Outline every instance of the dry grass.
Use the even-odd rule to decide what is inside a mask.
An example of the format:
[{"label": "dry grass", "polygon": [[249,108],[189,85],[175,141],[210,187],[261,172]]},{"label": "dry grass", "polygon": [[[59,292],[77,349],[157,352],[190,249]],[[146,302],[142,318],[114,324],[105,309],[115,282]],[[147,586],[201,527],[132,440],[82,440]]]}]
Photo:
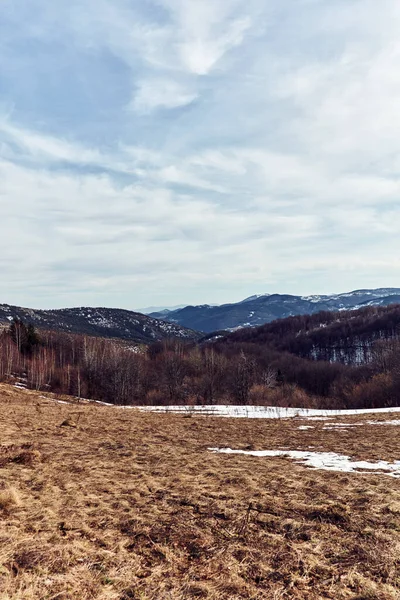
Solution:
[{"label": "dry grass", "polygon": [[192,598],[224,599],[385,600],[400,598],[400,481],[382,475],[346,474],[311,470],[280,457],[271,459],[207,453],[208,446],[263,449],[301,449],[332,450],[365,459],[400,460],[400,441],[396,427],[365,426],[347,430],[323,431],[324,422],[312,422],[316,429],[300,431],[293,420],[277,421],[229,419],[150,414],[91,405],[60,405],[35,393],[1,385],[0,398],[0,600],[178,600]]}]

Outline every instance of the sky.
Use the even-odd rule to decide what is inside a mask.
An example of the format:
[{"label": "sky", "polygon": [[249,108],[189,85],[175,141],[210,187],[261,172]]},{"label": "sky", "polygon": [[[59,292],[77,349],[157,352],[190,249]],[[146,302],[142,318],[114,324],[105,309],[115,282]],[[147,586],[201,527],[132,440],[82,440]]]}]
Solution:
[{"label": "sky", "polygon": [[92,305],[127,308],[229,302],[259,293],[303,294],[341,292],[367,287],[400,286],[400,2],[394,0],[134,0],[0,0],[0,302],[40,308]]}]

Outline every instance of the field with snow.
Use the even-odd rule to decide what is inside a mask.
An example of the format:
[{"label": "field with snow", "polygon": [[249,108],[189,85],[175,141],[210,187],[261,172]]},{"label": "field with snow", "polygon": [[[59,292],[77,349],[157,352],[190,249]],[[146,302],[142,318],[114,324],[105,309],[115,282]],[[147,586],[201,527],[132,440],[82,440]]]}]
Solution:
[{"label": "field with snow", "polygon": [[182,409],[124,409],[0,385],[0,600],[181,600],[189,598],[229,599],[384,600],[400,598],[400,415],[394,411],[325,412],[233,407]]}]

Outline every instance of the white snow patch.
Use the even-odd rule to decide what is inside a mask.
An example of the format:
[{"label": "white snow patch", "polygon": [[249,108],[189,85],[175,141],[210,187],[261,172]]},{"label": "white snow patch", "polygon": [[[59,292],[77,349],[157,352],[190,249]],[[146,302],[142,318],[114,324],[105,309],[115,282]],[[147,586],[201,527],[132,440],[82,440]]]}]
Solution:
[{"label": "white snow patch", "polygon": [[107,403],[102,401],[96,400],[89,400],[89,402],[90,402],[102,405],[104,406],[115,407],[116,405],[111,403]]},{"label": "white snow patch", "polygon": [[400,420],[393,419],[393,420],[378,421],[374,420],[370,420],[361,422],[338,423],[326,423],[323,428],[323,430],[346,429],[351,428],[368,425],[400,426]]},{"label": "white snow patch", "polygon": [[299,417],[304,419],[321,420],[328,420],[336,417],[367,414],[394,413],[400,413],[400,407],[373,409],[328,410],[284,407],[219,405],[201,405],[189,406],[174,405],[170,406],[139,406],[138,409],[144,411],[167,413],[167,412],[180,413],[201,414],[209,416],[215,416],[241,418],[262,418],[266,419]]},{"label": "white snow patch", "polygon": [[311,467],[316,469],[350,473],[376,473],[393,477],[400,478],[400,461],[396,461],[392,463],[385,461],[370,462],[366,461],[352,461],[349,456],[339,454],[332,452],[316,452],[281,450],[270,450],[256,451],[234,450],[227,448],[207,448],[213,453],[236,454],[240,454],[258,457],[288,457],[308,467]]},{"label": "white snow patch", "polygon": [[303,430],[314,429],[314,427],[312,426],[303,425],[298,427],[298,430]]},{"label": "white snow patch", "polygon": [[400,420],[390,420],[386,421],[367,421],[368,424],[373,425],[377,425],[396,426],[400,426]]},{"label": "white snow patch", "polygon": [[366,424],[364,423],[326,423],[323,428],[323,430],[347,430],[348,428],[352,428]]}]

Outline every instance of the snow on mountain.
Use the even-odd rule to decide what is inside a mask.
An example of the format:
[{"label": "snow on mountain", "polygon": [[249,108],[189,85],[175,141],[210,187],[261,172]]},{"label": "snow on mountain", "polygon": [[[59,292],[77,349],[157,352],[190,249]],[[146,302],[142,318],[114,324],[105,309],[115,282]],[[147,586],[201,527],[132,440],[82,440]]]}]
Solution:
[{"label": "snow on mountain", "polygon": [[340,294],[297,296],[286,294],[266,294],[254,295],[236,303],[231,303],[218,306],[205,305],[197,306],[188,306],[162,315],[157,312],[150,315],[156,318],[161,318],[206,333],[223,330],[233,331],[239,328],[259,326],[277,319],[297,315],[312,314],[322,311],[335,311],[348,310],[370,305],[381,306],[400,302],[400,288],[380,288],[374,290],[368,288]]},{"label": "snow on mountain", "polygon": [[38,328],[106,337],[118,338],[131,340],[137,343],[148,343],[174,337],[184,339],[197,339],[200,334],[181,325],[149,317],[142,314],[120,309],[84,307],[60,309],[56,310],[36,310],[2,304],[0,308],[0,323],[8,323],[14,318],[18,318],[27,323],[31,323]]},{"label": "snow on mountain", "polygon": [[239,302],[238,303],[238,304],[242,304],[247,302],[251,302],[260,298],[267,297],[271,296],[271,294],[266,293],[264,294],[253,295]]}]

